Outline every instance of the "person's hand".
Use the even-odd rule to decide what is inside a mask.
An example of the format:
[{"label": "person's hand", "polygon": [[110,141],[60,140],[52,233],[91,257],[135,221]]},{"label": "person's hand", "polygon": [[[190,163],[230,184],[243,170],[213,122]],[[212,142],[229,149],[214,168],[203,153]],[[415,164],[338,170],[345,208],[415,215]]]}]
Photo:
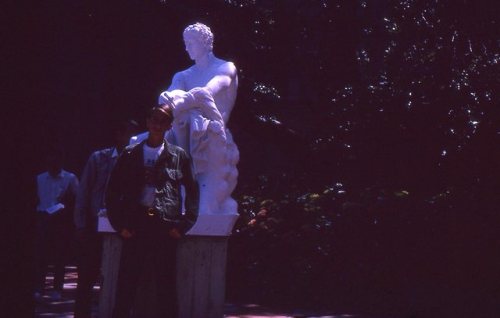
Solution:
[{"label": "person's hand", "polygon": [[174,239],[179,239],[181,238],[181,234],[178,229],[174,228],[173,228],[169,230],[169,236]]},{"label": "person's hand", "polygon": [[167,91],[165,91],[161,93],[159,99],[159,104],[167,104],[172,107],[175,107],[174,99],[173,95],[169,92]]},{"label": "person's hand", "polygon": [[121,233],[119,233],[122,238],[127,239],[131,238],[133,235],[133,233],[129,230],[125,228],[124,228],[119,232]]}]

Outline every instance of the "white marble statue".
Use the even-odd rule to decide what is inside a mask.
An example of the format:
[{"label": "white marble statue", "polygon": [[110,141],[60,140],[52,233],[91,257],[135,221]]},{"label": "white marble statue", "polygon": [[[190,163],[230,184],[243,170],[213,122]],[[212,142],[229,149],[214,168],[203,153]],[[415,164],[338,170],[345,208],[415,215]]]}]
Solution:
[{"label": "white marble statue", "polygon": [[197,23],[187,27],[184,31],[183,36],[187,53],[194,62],[192,66],[175,74],[168,89],[159,96],[159,104],[169,103],[173,105],[175,118],[172,129],[169,133],[167,139],[189,151],[193,161],[195,175],[200,187],[200,216],[207,215],[237,215],[237,202],[230,196],[236,185],[238,173],[236,166],[239,160],[239,153],[231,134],[226,127],[236,99],[238,83],[237,70],[233,63],[218,58],[212,53],[213,43],[213,35],[210,29],[205,24]]}]

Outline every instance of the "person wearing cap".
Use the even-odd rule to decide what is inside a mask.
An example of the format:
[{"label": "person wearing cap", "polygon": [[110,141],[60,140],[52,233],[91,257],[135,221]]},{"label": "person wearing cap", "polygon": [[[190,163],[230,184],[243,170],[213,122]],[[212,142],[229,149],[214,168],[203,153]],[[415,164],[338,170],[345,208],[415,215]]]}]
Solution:
[{"label": "person wearing cap", "polygon": [[91,318],[92,296],[93,286],[99,278],[102,250],[102,238],[97,231],[98,215],[105,213],[104,194],[109,176],[118,156],[128,143],[129,138],[136,132],[138,124],[132,120],[122,120],[111,123],[110,130],[114,138],[114,147],[98,150],[91,154],[86,164],[80,179],[80,183],[76,197],[74,215],[75,235],[77,246],[78,274],[74,316],[78,318]]},{"label": "person wearing cap", "polygon": [[[146,121],[148,136],[146,140],[126,147],[119,157],[111,173],[106,194],[106,205],[108,217],[111,224],[123,240],[113,318],[125,318],[130,316],[143,266],[147,261],[154,266],[156,275],[155,283],[158,315],[162,317],[177,317],[178,305],[176,290],[176,252],[178,240],[193,226],[198,214],[199,192],[198,186],[192,175],[190,158],[183,149],[169,143],[164,137],[166,131],[170,129],[173,121],[172,105],[164,104],[149,110]],[[185,211],[182,211],[181,186],[185,187]]]}]

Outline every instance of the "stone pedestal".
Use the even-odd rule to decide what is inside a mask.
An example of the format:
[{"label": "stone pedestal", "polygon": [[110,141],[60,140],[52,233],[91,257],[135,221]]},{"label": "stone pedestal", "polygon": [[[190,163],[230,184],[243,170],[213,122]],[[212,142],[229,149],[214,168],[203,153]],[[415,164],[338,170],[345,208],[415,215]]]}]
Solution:
[{"label": "stone pedestal", "polygon": [[[186,236],[179,241],[177,256],[177,279],[179,303],[179,318],[222,318],[225,300],[225,279],[228,237],[236,220],[239,215],[200,215],[196,223]],[[105,231],[103,239],[103,253],[101,270],[103,278],[99,302],[99,318],[110,318],[113,310],[122,244],[121,238],[106,225],[101,227],[101,231]],[[150,301],[155,298],[152,294],[154,284],[151,280],[154,276],[150,268],[145,268],[138,291],[138,296],[135,303],[135,316],[139,317],[154,316],[154,304]],[[106,224],[105,219],[102,224]]]},{"label": "stone pedestal", "polygon": [[180,243],[178,251],[178,275],[179,317],[186,318],[222,318],[223,314],[225,299],[225,277],[226,267],[227,245],[228,237],[200,236],[186,236]]},{"label": "stone pedestal", "polygon": [[179,244],[177,256],[179,308],[179,316],[183,318],[222,318],[225,300],[225,281],[227,253],[227,244],[228,238],[239,215],[235,214],[212,214],[208,215],[200,214],[195,224]]}]

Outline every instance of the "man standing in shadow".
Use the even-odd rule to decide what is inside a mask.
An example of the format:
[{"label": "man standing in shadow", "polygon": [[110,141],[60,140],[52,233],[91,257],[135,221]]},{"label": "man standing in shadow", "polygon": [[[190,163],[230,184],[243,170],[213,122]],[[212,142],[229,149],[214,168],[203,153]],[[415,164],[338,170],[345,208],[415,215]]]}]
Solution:
[{"label": "man standing in shadow", "polygon": [[75,318],[91,318],[92,294],[93,287],[99,277],[102,252],[102,238],[97,231],[98,215],[106,213],[104,196],[110,173],[116,162],[118,156],[128,143],[129,138],[136,132],[138,125],[134,120],[116,122],[111,128],[115,142],[113,147],[95,151],[89,158],[84,169],[76,199],[74,214],[75,234],[78,251],[78,276],[75,306]]},{"label": "man standing in shadow", "polygon": [[[196,220],[198,212],[199,193],[198,186],[192,175],[190,158],[184,150],[167,142],[164,138],[165,132],[170,129],[173,121],[172,105],[165,104],[149,110],[146,121],[148,132],[147,139],[140,143],[127,146],[119,157],[111,174],[106,194],[106,205],[110,223],[123,240],[113,317],[118,318],[130,317],[138,287],[139,279],[145,263],[151,264],[155,275],[155,290],[150,294],[156,297],[157,317],[178,317],[178,305],[176,281],[176,255],[178,240],[189,230]],[[185,187],[185,213],[182,212],[181,185]]]},{"label": "man standing in shadow", "polygon": [[53,262],[54,268],[54,274],[53,289],[50,293],[51,300],[60,300],[62,296],[66,262],[68,261],[72,229],[71,214],[78,185],[78,179],[74,174],[63,169],[63,151],[56,147],[49,149],[46,159],[47,171],[37,176],[37,192],[38,196],[37,213],[37,228],[35,246],[36,272],[35,299],[40,300],[44,292],[45,282],[48,264]]}]

